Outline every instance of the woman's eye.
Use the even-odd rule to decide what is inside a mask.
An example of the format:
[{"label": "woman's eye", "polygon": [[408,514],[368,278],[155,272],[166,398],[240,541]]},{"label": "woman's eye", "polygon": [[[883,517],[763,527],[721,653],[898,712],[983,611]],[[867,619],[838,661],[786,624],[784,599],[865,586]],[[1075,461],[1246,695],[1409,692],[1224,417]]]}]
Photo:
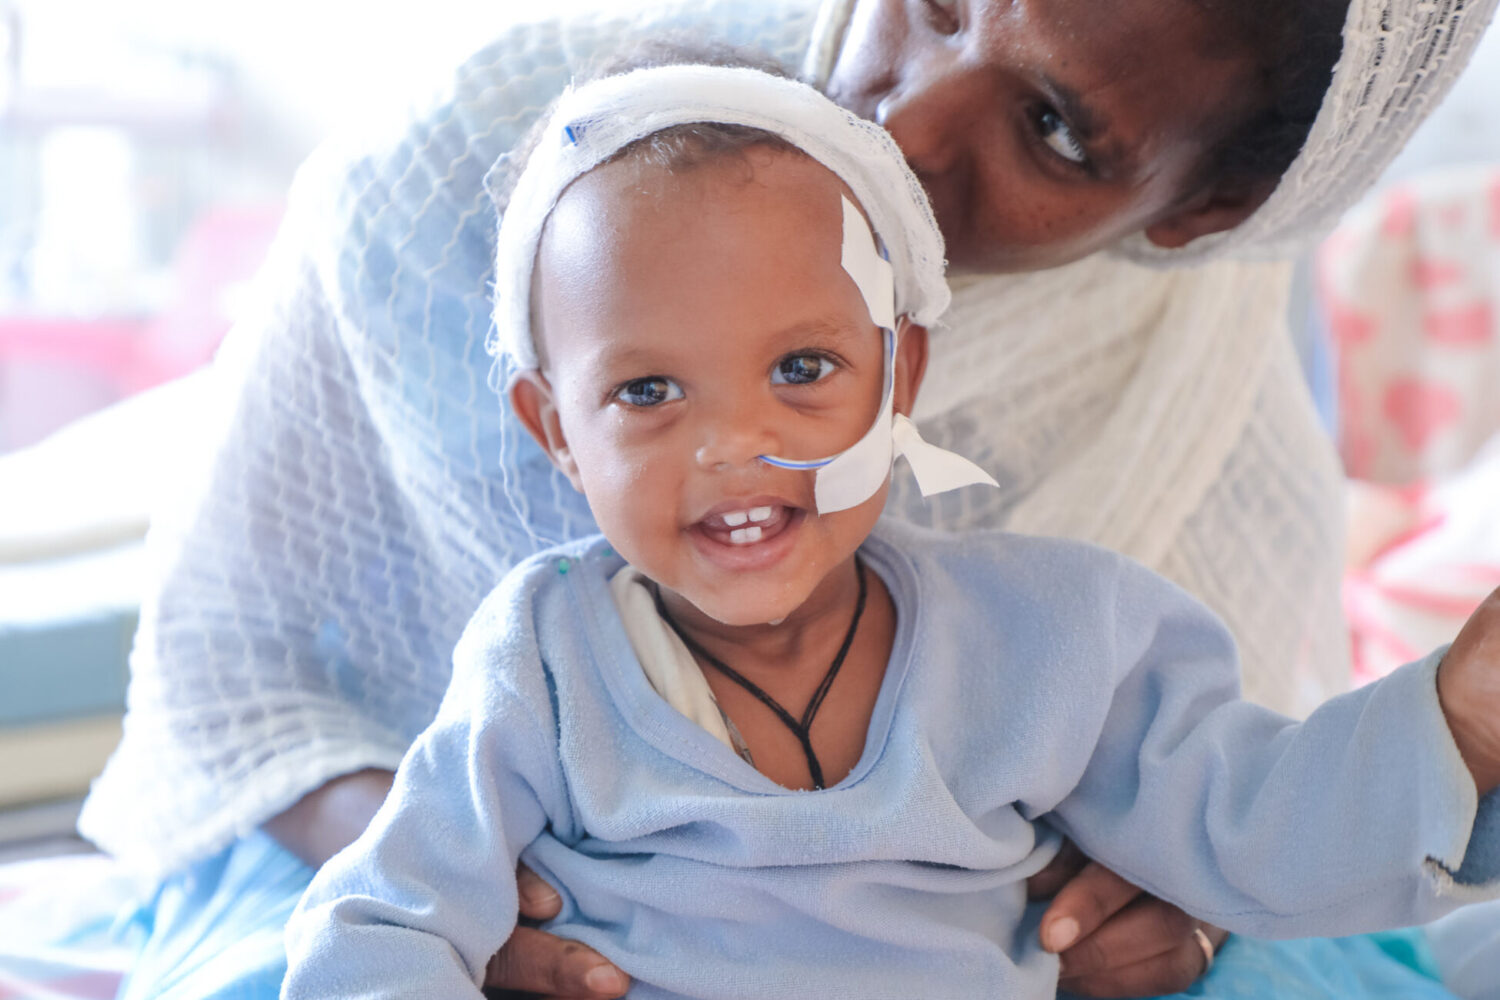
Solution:
[{"label": "woman's eye", "polygon": [[778,363],[772,374],[772,382],[778,384],[808,384],[819,381],[831,374],[835,369],[834,363],[827,358],[811,354],[803,354],[785,358]]},{"label": "woman's eye", "polygon": [[1056,154],[1071,163],[1083,165],[1088,161],[1087,153],[1075,136],[1072,129],[1054,109],[1046,108],[1041,111],[1037,118],[1037,126],[1041,139]]},{"label": "woman's eye", "polygon": [[641,407],[651,407],[684,397],[681,388],[672,380],[661,377],[649,377],[634,380],[624,384],[616,393],[616,398],[630,406]]},{"label": "woman's eye", "polygon": [[935,28],[945,34],[954,34],[961,26],[958,15],[958,0],[924,0],[928,15]]}]

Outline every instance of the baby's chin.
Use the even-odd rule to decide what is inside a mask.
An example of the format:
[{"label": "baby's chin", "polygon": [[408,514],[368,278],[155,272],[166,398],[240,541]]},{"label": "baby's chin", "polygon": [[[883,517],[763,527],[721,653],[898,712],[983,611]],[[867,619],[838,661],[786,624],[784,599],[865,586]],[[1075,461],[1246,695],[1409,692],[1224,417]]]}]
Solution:
[{"label": "baby's chin", "polygon": [[683,595],[698,611],[722,625],[739,628],[780,625],[795,609],[760,601],[752,602],[750,606],[721,599],[709,599],[695,600],[691,595]]}]

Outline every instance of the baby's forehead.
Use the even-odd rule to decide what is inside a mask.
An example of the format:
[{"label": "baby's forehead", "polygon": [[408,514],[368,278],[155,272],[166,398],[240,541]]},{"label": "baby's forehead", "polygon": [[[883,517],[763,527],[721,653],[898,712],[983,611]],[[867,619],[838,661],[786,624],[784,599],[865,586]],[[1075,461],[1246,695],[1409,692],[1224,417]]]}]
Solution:
[{"label": "baby's forehead", "polygon": [[835,172],[799,148],[780,141],[694,151],[668,159],[655,150],[630,148],[576,179],[562,193],[548,218],[543,237],[559,215],[568,212],[568,203],[585,197],[593,201],[592,211],[605,210],[627,216],[649,215],[669,207],[760,205],[766,197],[802,200],[814,192],[822,194],[827,211],[810,212],[805,219],[810,231],[824,225],[831,233],[841,229],[840,196],[860,206],[852,190]]},{"label": "baby's forehead", "polygon": [[[886,315],[877,325],[891,325],[894,294],[888,276],[878,292],[867,288],[869,271],[890,268],[880,258],[867,220],[855,204],[848,186],[826,166],[798,151],[775,147],[757,147],[674,166],[652,159],[619,158],[581,176],[558,200],[544,232],[533,277],[533,336],[543,355],[562,361],[548,346],[573,345],[573,320],[582,319],[588,329],[619,320],[612,339],[617,340],[644,316],[678,318],[696,302],[707,301],[693,293],[728,280],[780,300],[806,296],[808,309],[822,302],[822,319],[856,330],[870,330],[871,316]],[[742,306],[777,316],[791,330],[800,303],[788,302],[778,311],[757,300]],[[679,308],[663,299],[684,299]]]},{"label": "baby's forehead", "polygon": [[788,241],[817,248],[836,261],[846,237],[845,203],[855,205],[860,223],[869,226],[848,185],[825,165],[792,146],[754,145],[668,163],[655,155],[619,156],[579,176],[558,197],[543,226],[533,273],[533,290],[560,275],[577,277],[580,268],[607,269],[615,267],[626,253],[640,254],[643,245],[660,256],[670,256],[679,238],[711,228],[715,222],[729,221],[719,231],[729,236],[787,225],[789,217],[796,219],[794,230],[785,234]]},{"label": "baby's forehead", "polygon": [[672,256],[681,237],[727,222],[719,231],[755,243],[780,226],[783,248],[807,249],[817,260],[841,263],[846,274],[851,243],[881,246],[868,217],[848,184],[825,164],[788,143],[741,145],[665,161],[654,149],[612,159],[583,174],[561,193],[544,223],[533,271],[533,293],[556,274],[577,276],[581,268],[613,269],[632,252],[637,262]]}]

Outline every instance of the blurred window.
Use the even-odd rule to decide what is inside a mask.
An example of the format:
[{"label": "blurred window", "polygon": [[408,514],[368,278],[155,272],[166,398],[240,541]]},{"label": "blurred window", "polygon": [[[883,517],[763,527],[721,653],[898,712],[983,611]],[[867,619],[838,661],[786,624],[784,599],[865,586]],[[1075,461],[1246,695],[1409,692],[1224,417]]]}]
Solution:
[{"label": "blurred window", "polygon": [[280,216],[280,199],[300,150],[287,149],[254,135],[253,95],[243,72],[224,54],[192,46],[187,40],[150,37],[149,22],[128,23],[137,5],[107,5],[70,0],[0,0],[0,453],[34,442],[80,415],[202,365],[232,321],[236,290],[254,273]]},{"label": "blurred window", "polygon": [[198,367],[209,357],[234,315],[280,216],[281,200],[296,166],[331,128],[362,118],[386,116],[431,91],[467,54],[518,20],[557,16],[590,5],[618,12],[647,0],[550,0],[545,4],[519,4],[509,0],[425,0],[421,3],[339,0],[0,0],[0,454],[31,443],[84,413]]}]

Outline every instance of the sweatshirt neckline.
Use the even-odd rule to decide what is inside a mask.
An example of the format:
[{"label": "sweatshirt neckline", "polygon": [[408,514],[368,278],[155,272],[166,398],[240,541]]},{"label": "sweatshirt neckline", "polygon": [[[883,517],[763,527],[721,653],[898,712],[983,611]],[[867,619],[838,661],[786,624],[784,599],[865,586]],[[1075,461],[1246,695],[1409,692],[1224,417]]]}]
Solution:
[{"label": "sweatshirt neckline", "polygon": [[588,548],[583,560],[593,571],[571,575],[582,610],[593,626],[586,631],[598,677],[620,717],[640,738],[660,752],[704,774],[747,793],[767,795],[833,794],[858,784],[878,765],[888,742],[896,708],[911,665],[913,641],[921,622],[918,574],[910,559],[876,530],[858,550],[866,565],[886,584],[897,613],[891,653],[870,719],[859,761],[845,777],[827,789],[813,791],[783,787],[748,764],[701,727],[673,708],[655,691],[635,655],[608,589],[608,578],[624,564],[602,538]]}]

